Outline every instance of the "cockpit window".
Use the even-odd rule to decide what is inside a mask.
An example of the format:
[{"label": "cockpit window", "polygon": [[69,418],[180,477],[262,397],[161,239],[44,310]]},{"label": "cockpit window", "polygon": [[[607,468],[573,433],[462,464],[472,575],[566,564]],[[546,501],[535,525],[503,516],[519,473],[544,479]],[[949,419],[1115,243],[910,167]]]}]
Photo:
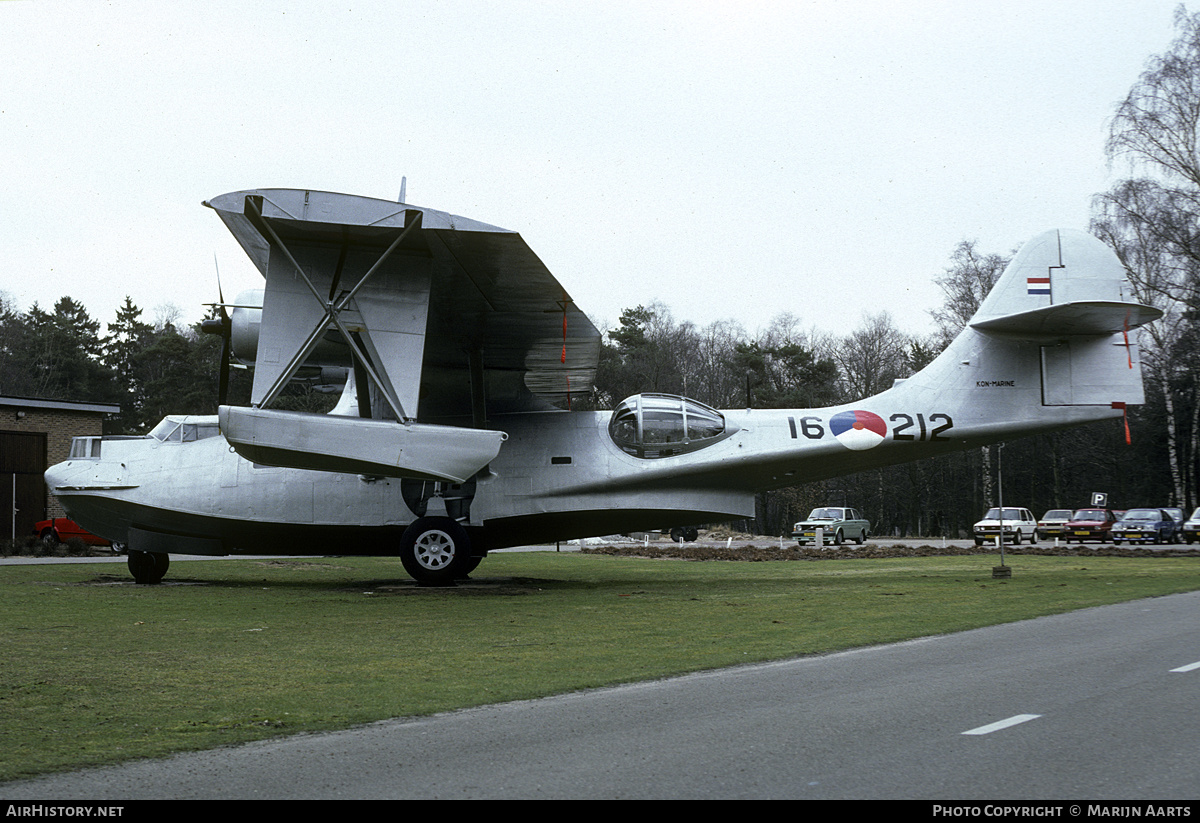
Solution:
[{"label": "cockpit window", "polygon": [[662,458],[697,450],[713,444],[734,433],[737,429],[728,427],[723,414],[697,401],[675,395],[657,394],[642,394],[627,398],[613,412],[609,425],[609,433],[615,444],[628,453],[641,458]]},{"label": "cockpit window", "polygon": [[150,431],[149,436],[160,441],[165,441],[172,439],[171,435],[177,433],[179,426],[179,419],[169,417],[164,419]]},{"label": "cockpit window", "polygon": [[191,418],[185,417],[167,417],[151,430],[148,436],[163,442],[190,442],[218,436],[220,432],[216,416]]},{"label": "cockpit window", "polygon": [[219,432],[218,424],[214,423],[185,423],[181,426],[182,432],[182,438],[183,442],[189,442],[217,436]]},{"label": "cockpit window", "polygon": [[86,436],[72,438],[72,443],[69,458],[73,460],[84,459],[97,459],[101,457],[102,438],[97,436],[88,437]]}]

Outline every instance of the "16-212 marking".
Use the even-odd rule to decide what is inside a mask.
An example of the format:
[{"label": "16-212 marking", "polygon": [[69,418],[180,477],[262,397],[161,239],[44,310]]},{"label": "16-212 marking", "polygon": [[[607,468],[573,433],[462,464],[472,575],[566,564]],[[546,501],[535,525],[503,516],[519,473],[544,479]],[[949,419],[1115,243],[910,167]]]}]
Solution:
[{"label": "16-212 marking", "polygon": [[[889,416],[891,438],[896,441],[950,441],[944,434],[953,427],[953,421],[950,415],[943,413],[934,413],[927,416],[923,414],[896,413]],[[827,431],[824,418],[817,416],[805,416],[798,419],[788,416],[791,437],[795,439],[802,435],[808,439],[822,439]]]}]

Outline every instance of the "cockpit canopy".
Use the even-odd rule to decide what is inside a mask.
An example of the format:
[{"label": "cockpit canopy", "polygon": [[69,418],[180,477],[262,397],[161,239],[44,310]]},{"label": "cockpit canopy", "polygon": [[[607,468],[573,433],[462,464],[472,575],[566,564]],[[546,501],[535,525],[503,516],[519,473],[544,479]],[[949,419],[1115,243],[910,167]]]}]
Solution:
[{"label": "cockpit canopy", "polygon": [[202,416],[181,416],[171,415],[163,419],[147,436],[163,442],[190,442],[220,435],[218,417],[214,415]]},{"label": "cockpit canopy", "polygon": [[714,444],[736,432],[737,428],[729,424],[721,413],[700,402],[676,395],[645,393],[627,398],[613,411],[609,425],[609,433],[614,443],[624,451],[639,458],[661,458],[692,452]]}]

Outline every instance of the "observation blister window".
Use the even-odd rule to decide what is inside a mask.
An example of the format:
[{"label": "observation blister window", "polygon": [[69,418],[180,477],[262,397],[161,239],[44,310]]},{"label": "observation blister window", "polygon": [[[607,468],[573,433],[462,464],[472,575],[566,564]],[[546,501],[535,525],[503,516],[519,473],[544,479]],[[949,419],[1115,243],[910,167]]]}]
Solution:
[{"label": "observation blister window", "polygon": [[627,453],[642,458],[662,458],[691,452],[717,443],[737,430],[730,427],[721,413],[697,401],[676,395],[656,394],[642,394],[627,398],[615,409],[610,419],[609,432],[614,443]]}]

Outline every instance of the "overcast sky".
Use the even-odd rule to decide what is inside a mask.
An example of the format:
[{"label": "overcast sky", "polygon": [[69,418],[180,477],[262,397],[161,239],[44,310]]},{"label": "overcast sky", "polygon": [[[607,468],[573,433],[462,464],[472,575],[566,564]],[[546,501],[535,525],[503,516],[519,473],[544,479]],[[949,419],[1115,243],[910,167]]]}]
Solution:
[{"label": "overcast sky", "polygon": [[1103,148],[1108,120],[1151,56],[1169,47],[1176,0],[665,2],[437,2],[113,1],[0,0],[0,233],[0,288],[22,311],[70,295],[106,324],[128,294],[152,321],[157,307],[174,303],[191,323],[216,296],[215,257],[227,297],[263,281],[204,200],[226,192],[259,187],[312,188],[394,199],[407,176],[407,201],[517,230],[600,328],[613,327],[624,308],[661,300],[679,321],[735,320],[753,334],[783,311],[829,333],[849,332],[866,314],[887,310],[904,331],[926,334],[943,296],[935,284],[958,241],[975,238],[983,251],[1004,253],[1049,227],[1087,228],[1091,198],[1127,171],[1107,168]]}]

